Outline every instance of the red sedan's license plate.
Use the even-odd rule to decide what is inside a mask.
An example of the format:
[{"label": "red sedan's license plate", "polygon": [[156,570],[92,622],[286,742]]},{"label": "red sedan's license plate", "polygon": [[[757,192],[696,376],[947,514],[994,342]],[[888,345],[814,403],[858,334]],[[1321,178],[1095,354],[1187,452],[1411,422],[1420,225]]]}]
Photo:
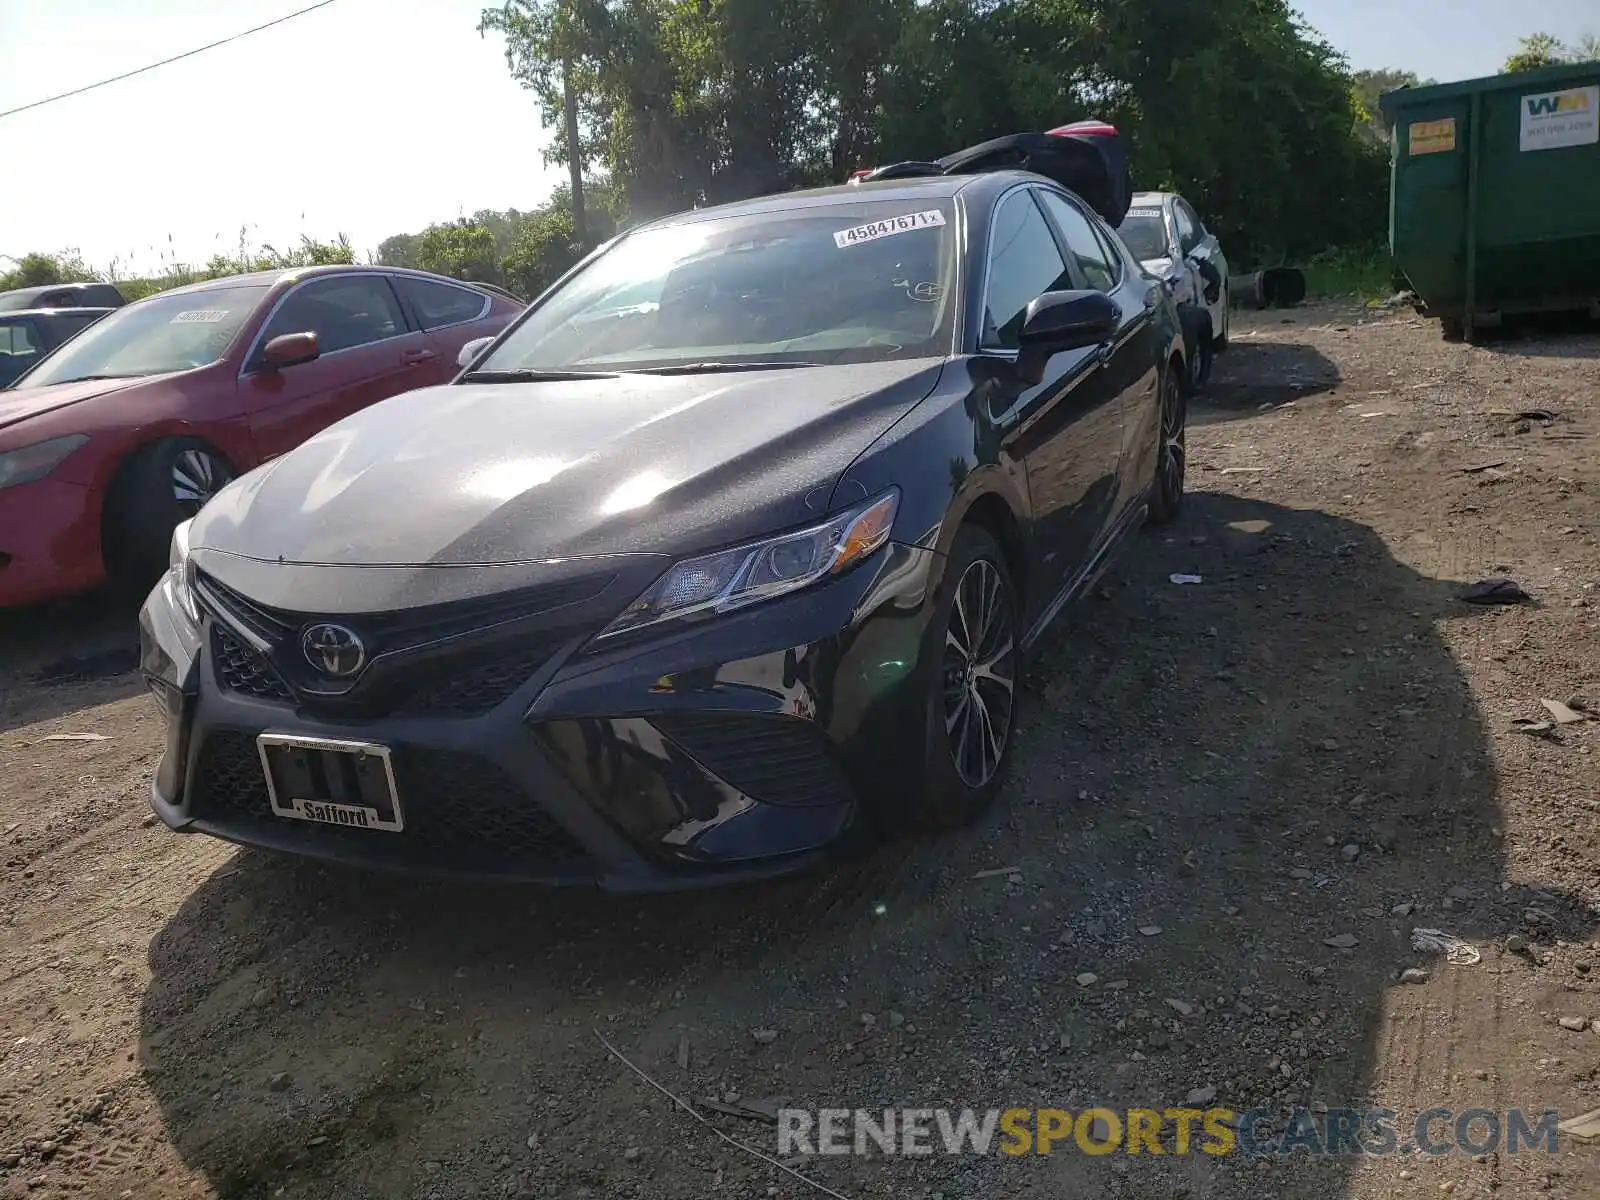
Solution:
[{"label": "red sedan's license plate", "polygon": [[259,735],[257,741],[273,813],[282,817],[347,828],[400,832],[404,827],[389,750],[382,745],[266,732]]}]

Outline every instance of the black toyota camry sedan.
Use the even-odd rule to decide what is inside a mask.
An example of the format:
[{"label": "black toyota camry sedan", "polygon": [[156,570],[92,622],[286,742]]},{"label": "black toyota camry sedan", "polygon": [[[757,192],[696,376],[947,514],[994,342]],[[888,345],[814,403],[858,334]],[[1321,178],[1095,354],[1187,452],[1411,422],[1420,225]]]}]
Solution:
[{"label": "black toyota camry sedan", "polygon": [[433,874],[650,890],[778,873],[919,822],[954,823],[977,814],[994,795],[1012,749],[1024,652],[1145,520],[1172,518],[1183,496],[1185,401],[1181,330],[1169,297],[1081,197],[1036,172],[995,170],[878,180],[694,211],[633,230],[591,255],[471,361],[453,384],[405,393],[352,416],[225,488],[174,539],[171,568],[142,610],[142,668],[167,715],[167,741],[153,786],[153,809],[169,827],[319,859]]}]

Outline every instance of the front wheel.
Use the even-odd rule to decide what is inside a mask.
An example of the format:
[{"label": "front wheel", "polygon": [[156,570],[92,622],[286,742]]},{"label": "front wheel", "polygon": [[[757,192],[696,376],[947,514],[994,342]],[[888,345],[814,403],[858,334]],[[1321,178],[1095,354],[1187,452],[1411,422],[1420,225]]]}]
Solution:
[{"label": "front wheel", "polygon": [[1161,383],[1160,428],[1153,485],[1149,511],[1150,520],[1156,524],[1174,521],[1181,511],[1184,496],[1186,464],[1186,388],[1175,363],[1170,365],[1163,373]]},{"label": "front wheel", "polygon": [[107,497],[103,530],[104,560],[115,589],[141,599],[166,568],[171,534],[178,524],[195,515],[210,498],[235,476],[231,467],[220,454],[204,442],[191,438],[169,438],[141,447],[123,465]]},{"label": "front wheel", "polygon": [[1203,310],[1186,309],[1183,318],[1185,337],[1186,363],[1188,374],[1187,384],[1191,395],[1199,395],[1208,383],[1213,365],[1214,347],[1209,317]]},{"label": "front wheel", "polygon": [[958,532],[936,598],[924,663],[926,782],[925,816],[933,825],[952,826],[973,820],[992,803],[1010,760],[1017,707],[1019,602],[1001,547],[986,530],[969,524]]}]

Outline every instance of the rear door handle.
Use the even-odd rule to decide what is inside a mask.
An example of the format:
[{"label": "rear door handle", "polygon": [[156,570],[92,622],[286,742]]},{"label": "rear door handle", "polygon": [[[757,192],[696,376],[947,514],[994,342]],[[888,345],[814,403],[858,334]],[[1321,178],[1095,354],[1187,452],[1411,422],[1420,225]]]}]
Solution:
[{"label": "rear door handle", "polygon": [[429,350],[416,350],[406,352],[403,356],[403,362],[407,365],[420,365],[438,357],[436,352]]}]

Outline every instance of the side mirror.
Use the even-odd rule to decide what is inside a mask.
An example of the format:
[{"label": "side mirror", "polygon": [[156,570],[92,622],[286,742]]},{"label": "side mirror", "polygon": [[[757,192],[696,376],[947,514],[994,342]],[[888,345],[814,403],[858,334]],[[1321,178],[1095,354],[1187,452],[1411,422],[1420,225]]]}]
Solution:
[{"label": "side mirror", "polygon": [[1122,312],[1116,302],[1102,292],[1073,290],[1044,293],[1031,302],[1026,311],[1019,339],[1018,374],[1030,387],[1042,381],[1045,363],[1056,353],[1097,345],[1111,341],[1121,324]]},{"label": "side mirror", "polygon": [[462,368],[466,368],[472,365],[478,357],[495,339],[491,337],[481,337],[469,341],[462,346],[457,357],[457,365]]},{"label": "side mirror", "polygon": [[1060,291],[1046,293],[1033,300],[1026,311],[1018,340],[1022,348],[1044,351],[1047,355],[1094,345],[1112,340],[1123,318],[1120,308],[1110,296],[1097,291]]},{"label": "side mirror", "polygon": [[260,361],[263,367],[269,370],[276,370],[315,360],[320,356],[320,348],[317,334],[311,330],[280,335],[269,340],[263,347],[260,354]]}]

